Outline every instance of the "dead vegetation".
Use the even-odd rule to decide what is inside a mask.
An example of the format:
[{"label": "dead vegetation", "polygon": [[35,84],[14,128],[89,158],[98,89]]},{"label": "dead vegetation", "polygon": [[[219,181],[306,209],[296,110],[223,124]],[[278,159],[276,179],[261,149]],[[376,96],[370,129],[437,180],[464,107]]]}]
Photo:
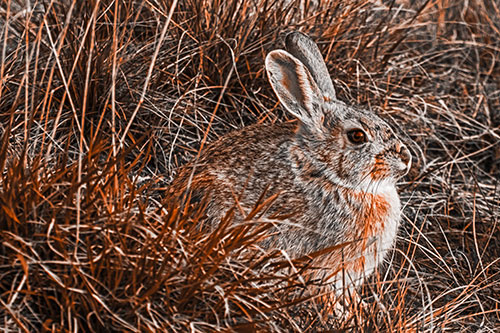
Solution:
[{"label": "dead vegetation", "polygon": [[[332,329],[362,331],[496,331],[500,321],[500,5],[494,0],[447,1],[261,0],[110,1],[45,0],[41,1],[2,0],[0,7],[1,58],[0,77],[0,327],[7,331],[156,331],[202,331],[231,330],[314,331]],[[265,225],[231,225],[231,211],[219,229],[208,235],[200,230],[203,223],[202,205],[185,212],[178,204],[161,199],[176,169],[210,141],[234,129],[257,122],[286,121],[289,116],[281,110],[265,76],[263,64],[266,53],[282,45],[282,36],[291,29],[307,32],[318,41],[341,99],[373,109],[390,122],[407,141],[416,163],[400,187],[405,214],[396,249],[386,265],[360,289],[365,305],[353,305],[351,316],[339,317],[307,293],[309,282],[300,279],[305,260],[291,261],[283,252],[264,253],[256,244],[267,234]]]}]

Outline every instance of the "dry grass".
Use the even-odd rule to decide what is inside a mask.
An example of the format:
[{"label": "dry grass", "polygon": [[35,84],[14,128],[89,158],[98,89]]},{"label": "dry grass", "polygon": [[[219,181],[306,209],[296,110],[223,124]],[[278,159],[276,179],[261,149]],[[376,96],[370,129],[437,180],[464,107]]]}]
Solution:
[{"label": "dry grass", "polygon": [[[500,5],[494,0],[375,1],[333,0],[321,2],[311,0],[151,1],[2,0],[0,7],[1,60],[0,77],[0,328],[7,331],[125,331],[200,331],[231,330],[316,331],[320,330],[389,331],[494,331],[500,327]],[[392,124],[408,142],[416,163],[400,187],[405,216],[395,251],[383,269],[368,280],[360,291],[365,305],[354,304],[350,318],[328,315],[332,310],[307,295],[311,283],[300,279],[305,260],[291,260],[283,253],[262,251],[257,244],[267,234],[265,225],[231,225],[231,211],[219,229],[210,234],[203,232],[202,205],[185,212],[178,204],[161,200],[177,166],[196,154],[203,145],[232,130],[252,123],[283,121],[289,117],[280,108],[263,72],[263,60],[268,51],[281,46],[283,33],[297,29],[311,34],[321,46],[341,100],[374,109]]]}]

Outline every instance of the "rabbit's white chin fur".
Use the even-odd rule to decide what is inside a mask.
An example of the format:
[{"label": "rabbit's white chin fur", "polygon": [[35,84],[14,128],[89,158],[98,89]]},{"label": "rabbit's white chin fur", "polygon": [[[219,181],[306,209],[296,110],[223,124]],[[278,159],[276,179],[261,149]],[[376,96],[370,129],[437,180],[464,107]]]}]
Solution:
[{"label": "rabbit's white chin fur", "polygon": [[[379,180],[373,180],[367,177],[365,180],[360,183],[354,184],[348,183],[340,179],[334,175],[330,175],[325,172],[325,174],[333,184],[338,185],[336,186],[347,188],[358,192],[362,192],[376,195],[389,193],[396,190],[395,185],[396,181],[392,178],[387,178]],[[396,195],[397,198],[397,192]]]},{"label": "rabbit's white chin fur", "polygon": [[387,178],[382,180],[376,181],[371,180],[371,181],[366,180],[360,184],[358,189],[363,192],[368,193],[375,194],[386,194],[394,192],[395,196],[398,197],[396,192],[395,181],[391,178]]}]

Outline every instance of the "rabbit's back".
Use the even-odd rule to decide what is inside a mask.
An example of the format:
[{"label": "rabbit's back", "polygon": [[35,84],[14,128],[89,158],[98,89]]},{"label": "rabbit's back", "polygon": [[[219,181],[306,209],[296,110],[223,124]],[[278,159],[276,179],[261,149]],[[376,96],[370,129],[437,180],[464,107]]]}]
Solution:
[{"label": "rabbit's back", "polygon": [[[266,198],[279,193],[270,210],[279,220],[280,213],[295,216],[289,208],[291,202],[298,212],[306,210],[307,203],[304,199],[302,185],[296,182],[293,176],[293,163],[290,158],[289,149],[294,139],[297,123],[286,123],[270,125],[256,124],[228,134],[208,146],[198,159],[189,163],[180,169],[178,175],[170,186],[169,193],[170,197],[190,192],[191,203],[204,199],[208,199],[207,217],[215,223],[236,204],[248,212],[253,208],[263,193]],[[237,209],[235,219],[240,221],[243,217]]]}]

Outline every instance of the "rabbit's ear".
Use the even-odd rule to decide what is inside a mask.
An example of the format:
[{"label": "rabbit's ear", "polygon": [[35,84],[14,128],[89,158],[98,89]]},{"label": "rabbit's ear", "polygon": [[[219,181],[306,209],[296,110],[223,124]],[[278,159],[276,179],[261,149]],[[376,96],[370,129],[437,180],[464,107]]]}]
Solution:
[{"label": "rabbit's ear", "polygon": [[332,81],[323,58],[318,47],[314,41],[305,34],[298,32],[293,32],[286,35],[285,42],[287,51],[289,52],[305,65],[308,69],[325,98],[333,100],[336,96]]},{"label": "rabbit's ear", "polygon": [[300,61],[284,50],[274,50],[267,55],[266,60],[266,68],[271,85],[280,101],[288,111],[298,118],[304,123],[316,128],[322,121],[323,117],[321,104],[323,103],[323,98],[321,93],[313,78],[306,67]]}]

